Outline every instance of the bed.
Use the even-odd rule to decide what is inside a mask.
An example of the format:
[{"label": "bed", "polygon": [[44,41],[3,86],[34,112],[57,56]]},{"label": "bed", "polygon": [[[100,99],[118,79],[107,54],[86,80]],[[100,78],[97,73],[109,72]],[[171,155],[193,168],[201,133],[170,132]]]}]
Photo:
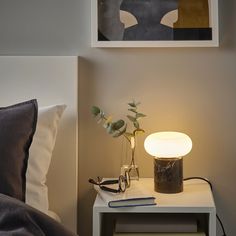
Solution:
[{"label": "bed", "polygon": [[[45,212],[24,204],[25,199],[6,197],[4,193],[0,195],[0,212],[5,218],[0,218],[12,221],[12,215],[5,215],[6,209],[10,209],[14,208],[18,209],[21,216],[25,214],[29,217],[29,221],[39,223],[40,227],[50,222],[51,228],[45,235],[57,235],[51,232],[55,232],[59,235],[57,230],[64,230],[60,223],[56,223],[59,219],[62,224],[72,232],[77,232],[77,214],[78,182],[77,165],[78,161],[77,154],[77,84],[78,74],[77,70],[78,64],[78,57],[0,57],[0,107],[8,107],[13,104],[31,100],[37,98],[38,113],[44,114],[46,110],[55,110],[60,119],[58,117],[57,133],[54,146],[52,152],[52,157],[47,177],[46,183],[48,187],[49,211]],[[67,231],[65,229],[64,234],[69,235]],[[18,222],[16,215],[13,215]],[[0,221],[0,231],[1,229],[1,220]],[[30,229],[28,234],[23,235],[30,235]],[[31,172],[34,174],[35,170]]]}]

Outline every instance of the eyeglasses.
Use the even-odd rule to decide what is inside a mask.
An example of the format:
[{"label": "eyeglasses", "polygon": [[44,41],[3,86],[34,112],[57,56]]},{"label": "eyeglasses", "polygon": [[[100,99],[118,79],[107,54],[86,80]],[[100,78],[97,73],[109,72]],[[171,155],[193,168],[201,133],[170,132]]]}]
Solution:
[{"label": "eyeglasses", "polygon": [[[98,185],[102,190],[110,192],[115,193],[125,192],[128,187],[130,187],[130,176],[128,171],[126,171],[124,175],[120,175],[118,179],[111,179],[102,181],[100,177],[97,177],[97,181],[94,180],[90,178],[88,181],[93,184],[96,185]],[[108,185],[115,185],[113,184],[118,184],[118,188],[116,189],[105,186]]]}]

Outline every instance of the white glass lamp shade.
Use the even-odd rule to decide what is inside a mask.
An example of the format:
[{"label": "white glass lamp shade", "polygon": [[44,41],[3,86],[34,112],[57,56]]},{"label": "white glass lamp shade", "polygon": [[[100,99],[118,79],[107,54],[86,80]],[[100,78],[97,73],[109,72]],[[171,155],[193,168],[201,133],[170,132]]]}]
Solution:
[{"label": "white glass lamp shade", "polygon": [[192,142],[189,136],[183,133],[175,132],[158,132],[150,135],[145,139],[144,146],[146,151],[152,156],[159,158],[178,158],[182,157],[186,155],[191,151],[192,147]]}]

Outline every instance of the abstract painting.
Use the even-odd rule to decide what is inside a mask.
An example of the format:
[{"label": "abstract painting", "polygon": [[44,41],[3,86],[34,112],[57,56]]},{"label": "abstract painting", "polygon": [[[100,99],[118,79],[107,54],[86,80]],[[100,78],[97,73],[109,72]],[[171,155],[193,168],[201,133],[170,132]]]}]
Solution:
[{"label": "abstract painting", "polygon": [[112,46],[113,45],[124,46],[128,45],[132,46],[132,41],[136,46],[140,41],[142,46],[151,42],[151,44],[161,42],[160,46],[165,46],[165,41],[169,46],[172,41],[174,47],[177,44],[184,46],[193,45],[200,42],[199,46],[204,46],[204,41],[207,46],[217,46],[218,42],[218,5],[216,0],[92,0],[93,5],[94,3],[92,14],[95,14],[96,20],[91,22],[97,26],[93,27],[93,40],[102,45]]}]

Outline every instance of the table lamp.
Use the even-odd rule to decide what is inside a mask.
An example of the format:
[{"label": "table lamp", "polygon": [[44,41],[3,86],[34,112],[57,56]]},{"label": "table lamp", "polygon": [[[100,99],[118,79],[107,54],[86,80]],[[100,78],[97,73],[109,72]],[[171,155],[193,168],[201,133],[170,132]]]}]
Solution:
[{"label": "table lamp", "polygon": [[156,192],[165,193],[178,193],[183,191],[183,161],[182,157],[186,155],[191,151],[192,147],[192,142],[189,136],[183,133],[175,132],[158,132],[150,135],[145,139],[144,146],[147,153],[154,157],[154,187]]}]

